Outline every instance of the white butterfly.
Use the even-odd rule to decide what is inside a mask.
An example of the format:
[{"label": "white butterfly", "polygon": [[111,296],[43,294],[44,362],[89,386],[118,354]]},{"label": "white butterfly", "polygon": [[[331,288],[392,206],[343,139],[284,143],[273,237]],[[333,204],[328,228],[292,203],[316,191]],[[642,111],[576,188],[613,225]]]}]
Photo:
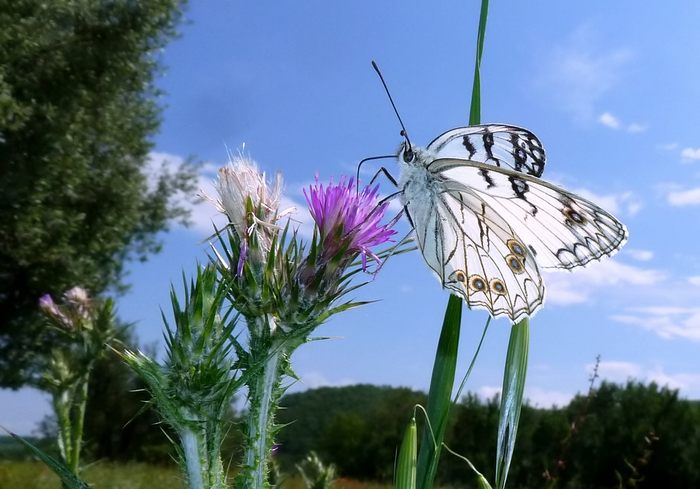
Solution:
[{"label": "white butterfly", "polygon": [[402,144],[397,156],[401,171],[398,183],[401,200],[413,225],[417,242],[425,260],[445,288],[463,297],[471,307],[485,308],[494,316],[505,315],[515,322],[536,312],[544,303],[545,289],[539,268],[570,269],[613,254],[625,243],[628,233],[623,224],[596,204],[540,179],[545,166],[545,153],[541,143],[532,133],[522,128],[505,125],[480,125],[453,129],[439,136],[424,149],[411,146],[408,140]]}]

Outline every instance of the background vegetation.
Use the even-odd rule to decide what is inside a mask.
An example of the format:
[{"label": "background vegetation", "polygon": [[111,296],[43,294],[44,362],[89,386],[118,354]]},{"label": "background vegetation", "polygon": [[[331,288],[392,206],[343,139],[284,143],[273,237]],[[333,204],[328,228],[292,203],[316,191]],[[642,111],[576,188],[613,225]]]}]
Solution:
[{"label": "background vegetation", "polygon": [[[677,488],[700,487],[700,402],[679,399],[676,391],[629,381],[626,385],[603,383],[589,395],[578,395],[566,406],[554,409],[524,406],[510,478],[511,487],[526,488]],[[279,423],[290,423],[280,433],[276,460],[282,472],[293,474],[295,465],[314,449],[324,462],[336,465],[344,487],[361,487],[350,480],[390,484],[396,449],[414,404],[425,401],[425,394],[408,389],[363,385],[335,388],[322,388],[284,396]],[[113,401],[115,417],[110,417],[108,411],[87,416],[96,419],[86,438],[88,459],[98,460],[96,468],[86,471],[86,480],[100,483],[95,487],[115,487],[104,474],[117,474],[115,483],[124,484],[140,474],[147,480],[162,480],[170,488],[178,475],[171,458],[171,446],[150,414],[139,415],[121,429],[141,405],[140,393],[131,393]],[[492,477],[499,403],[496,398],[484,401],[470,393],[454,409],[454,416],[447,432],[446,442],[451,449],[467,457],[488,477]],[[0,487],[35,487],[30,485],[15,485],[10,481],[33,480],[39,472],[23,462],[9,463],[9,459],[28,459],[27,454],[5,438],[0,443],[0,480]],[[438,484],[444,487],[470,487],[474,477],[464,462],[446,454],[439,467]],[[232,427],[227,440],[227,460],[238,460],[235,452],[239,438],[237,419],[231,412]],[[110,461],[133,462],[127,466],[113,465]],[[146,459],[152,462],[151,466],[132,463]]]},{"label": "background vegetation", "polygon": [[184,4],[182,0],[133,1],[0,0],[0,386],[14,388],[27,384],[42,386],[40,373],[53,338],[47,335],[36,306],[40,296],[49,292],[56,297],[77,284],[87,289],[93,296],[125,287],[123,265],[132,258],[143,259],[160,248],[159,232],[167,229],[174,220],[185,220],[188,214],[179,193],[194,194],[194,169],[191,165],[150,168],[149,157],[153,138],[159,129],[161,109],[154,81],[160,69],[158,52],[174,34]]}]

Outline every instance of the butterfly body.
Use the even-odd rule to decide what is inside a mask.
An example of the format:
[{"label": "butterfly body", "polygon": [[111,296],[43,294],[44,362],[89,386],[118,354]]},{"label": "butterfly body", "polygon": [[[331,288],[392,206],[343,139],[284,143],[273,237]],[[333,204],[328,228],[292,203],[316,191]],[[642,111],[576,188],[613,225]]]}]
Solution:
[{"label": "butterfly body", "polygon": [[504,315],[515,321],[534,314],[544,303],[545,289],[539,268],[572,269],[616,252],[627,238],[626,228],[616,219],[595,204],[539,178],[544,170],[545,154],[540,141],[526,129],[506,125],[486,125],[453,129],[438,137],[425,149],[402,145],[397,156],[401,174],[398,182],[401,200],[414,226],[416,240],[426,262],[445,288],[463,297],[471,307],[485,308],[494,316]]}]

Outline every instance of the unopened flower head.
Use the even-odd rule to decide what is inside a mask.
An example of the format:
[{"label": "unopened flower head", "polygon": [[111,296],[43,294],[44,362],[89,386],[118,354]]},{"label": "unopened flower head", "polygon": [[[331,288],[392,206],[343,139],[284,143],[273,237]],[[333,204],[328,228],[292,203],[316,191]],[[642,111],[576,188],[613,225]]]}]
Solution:
[{"label": "unopened flower head", "polygon": [[81,287],[76,286],[64,293],[64,298],[74,311],[76,315],[82,319],[87,320],[90,316],[92,302],[86,290]]},{"label": "unopened flower head", "polygon": [[93,302],[86,290],[80,287],[74,287],[63,294],[63,304],[60,306],[56,304],[50,294],[43,295],[39,300],[39,307],[47,316],[60,326],[68,330],[74,330],[84,328],[90,329],[93,310]]},{"label": "unopened flower head", "polygon": [[232,159],[229,165],[219,170],[216,186],[218,194],[217,206],[220,211],[226,214],[230,223],[241,242],[238,267],[238,275],[242,270],[243,263],[253,250],[252,241],[259,247],[259,253],[257,258],[263,258],[269,252],[273,238],[277,230],[276,221],[280,218],[279,209],[282,187],[282,179],[281,174],[277,174],[273,183],[267,181],[265,173],[261,173],[254,162],[247,158],[240,156]]},{"label": "unopened flower head", "polygon": [[71,329],[73,325],[72,321],[62,312],[49,293],[44,295],[39,298],[39,306],[43,313],[50,318],[67,329]]},{"label": "unopened flower head", "polygon": [[388,203],[377,205],[378,187],[366,187],[360,192],[356,191],[354,179],[347,180],[342,177],[339,184],[331,183],[325,187],[317,182],[304,192],[312,216],[318,228],[323,249],[322,254],[328,259],[341,252],[347,255],[361,255],[363,270],[367,269],[367,258],[373,259],[377,264],[381,263],[379,258],[371,249],[388,241],[397,232],[390,228],[393,223],[381,224]]}]

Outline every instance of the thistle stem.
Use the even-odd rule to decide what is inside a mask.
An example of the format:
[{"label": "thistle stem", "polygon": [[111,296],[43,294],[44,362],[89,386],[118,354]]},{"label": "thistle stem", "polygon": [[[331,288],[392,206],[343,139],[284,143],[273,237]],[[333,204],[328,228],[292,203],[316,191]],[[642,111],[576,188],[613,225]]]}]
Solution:
[{"label": "thistle stem", "polygon": [[202,477],[202,461],[200,455],[203,441],[198,434],[191,430],[182,430],[180,434],[181,443],[186,469],[188,489],[204,489],[204,485]]},{"label": "thistle stem", "polygon": [[[272,341],[259,358],[264,358],[262,369],[249,386],[250,406],[247,434],[247,448],[244,456],[245,472],[243,487],[250,489],[261,489],[270,487],[268,478],[269,468],[269,457],[273,444],[274,430],[274,417],[281,394],[280,386],[283,369],[283,363],[287,353],[284,343]],[[257,328],[263,327],[273,331],[277,324],[273,318],[267,317],[258,321]]]},{"label": "thistle stem", "polygon": [[84,425],[84,421],[88,395],[89,373],[82,378],[80,379],[79,384],[76,388],[76,395],[72,406],[74,410],[73,427],[70,434],[72,449],[72,453],[67,465],[73,473],[77,475],[79,471],[79,467]]},{"label": "thistle stem", "polygon": [[251,398],[251,402],[257,405],[257,416],[251,417],[249,427],[249,437],[251,444],[246,455],[246,465],[252,468],[250,476],[251,488],[259,488],[268,487],[267,475],[268,471],[268,458],[272,445],[272,434],[270,430],[273,423],[274,412],[277,404],[274,392],[280,383],[279,367],[282,354],[278,351],[272,353],[266,362],[261,376],[257,379],[255,397]]},{"label": "thistle stem", "polygon": [[63,460],[68,463],[71,456],[72,447],[71,438],[70,401],[70,396],[67,390],[63,390],[53,393],[52,400],[53,406],[57,417],[58,431],[58,440],[59,452]]}]

